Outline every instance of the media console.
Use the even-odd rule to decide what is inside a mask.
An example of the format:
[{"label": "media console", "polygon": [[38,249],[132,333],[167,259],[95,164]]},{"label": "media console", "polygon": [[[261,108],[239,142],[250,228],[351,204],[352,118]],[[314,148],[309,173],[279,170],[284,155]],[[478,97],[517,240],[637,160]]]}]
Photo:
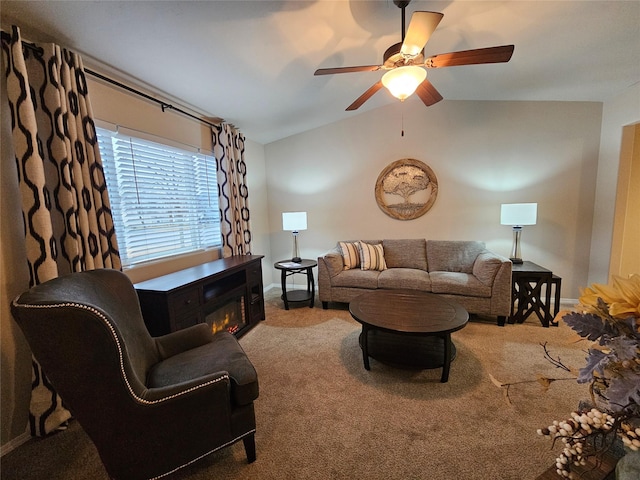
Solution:
[{"label": "media console", "polygon": [[265,317],[261,262],[263,255],[240,255],[217,260],[135,284],[146,326],[152,336],[161,336],[200,323],[208,323],[214,333],[223,330],[229,331],[239,337]]}]

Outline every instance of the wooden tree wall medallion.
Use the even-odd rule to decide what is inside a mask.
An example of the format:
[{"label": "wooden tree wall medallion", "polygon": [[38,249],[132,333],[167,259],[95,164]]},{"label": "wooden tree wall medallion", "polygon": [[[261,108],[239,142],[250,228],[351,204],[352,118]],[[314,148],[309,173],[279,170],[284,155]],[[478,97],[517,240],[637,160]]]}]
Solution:
[{"label": "wooden tree wall medallion", "polygon": [[392,162],[381,172],[376,182],[375,191],[376,200],[381,210],[394,219],[409,220],[417,218],[425,214],[433,205],[436,199],[438,191],[437,179],[432,169],[421,161],[407,158]]}]

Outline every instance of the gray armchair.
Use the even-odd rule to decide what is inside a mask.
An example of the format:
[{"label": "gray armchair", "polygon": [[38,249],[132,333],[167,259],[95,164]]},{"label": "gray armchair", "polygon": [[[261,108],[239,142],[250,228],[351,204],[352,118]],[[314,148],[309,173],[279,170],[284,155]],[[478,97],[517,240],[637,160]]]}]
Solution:
[{"label": "gray armchair", "polygon": [[34,287],[12,302],[12,312],[36,357],[73,415],[94,443],[111,478],[129,480],[157,477],[180,468],[210,453],[242,439],[249,463],[255,460],[255,420],[253,402],[258,396],[258,383],[256,371],[234,336],[225,332],[212,335],[205,323],[161,337],[151,338],[144,324],[135,290],[127,277],[119,271],[103,269],[65,275]]}]

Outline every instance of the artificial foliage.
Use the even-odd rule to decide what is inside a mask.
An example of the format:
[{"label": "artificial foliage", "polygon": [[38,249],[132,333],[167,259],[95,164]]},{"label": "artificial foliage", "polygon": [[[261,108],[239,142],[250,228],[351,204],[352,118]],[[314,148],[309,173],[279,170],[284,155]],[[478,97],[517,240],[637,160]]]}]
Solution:
[{"label": "artificial foliage", "polygon": [[640,335],[638,329],[638,322],[640,318],[640,275],[634,274],[628,278],[614,277],[611,285],[596,284],[582,290],[577,310],[561,312],[558,316],[583,339],[592,342],[588,349],[585,365],[578,370],[577,383],[588,384],[593,403],[597,408],[572,412],[569,419],[554,422],[546,428],[539,429],[537,433],[563,442],[563,451],[556,460],[557,474],[567,478],[579,478],[572,469],[585,464],[588,457],[599,457],[611,449],[618,438],[628,449],[640,450]]}]

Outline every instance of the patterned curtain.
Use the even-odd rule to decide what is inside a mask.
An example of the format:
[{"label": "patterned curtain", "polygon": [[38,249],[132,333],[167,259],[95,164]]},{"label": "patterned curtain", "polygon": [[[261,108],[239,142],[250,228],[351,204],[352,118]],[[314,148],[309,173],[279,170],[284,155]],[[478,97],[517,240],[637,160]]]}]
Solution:
[{"label": "patterned curtain", "polygon": [[[11,33],[2,32],[2,50],[7,92],[11,114],[13,139],[22,206],[30,287],[66,273],[101,268],[122,269],[115,235],[82,61],[79,55],[52,44],[37,45],[27,48],[23,46],[18,28],[14,26]],[[54,431],[71,417],[34,358],[30,422],[32,436],[41,436]]]},{"label": "patterned curtain", "polygon": [[246,179],[246,164],[244,160],[245,136],[229,124],[224,123],[212,128],[213,144],[213,152],[216,159],[218,188],[223,248],[223,258],[235,255],[251,254],[251,236],[248,197],[248,189]]}]

